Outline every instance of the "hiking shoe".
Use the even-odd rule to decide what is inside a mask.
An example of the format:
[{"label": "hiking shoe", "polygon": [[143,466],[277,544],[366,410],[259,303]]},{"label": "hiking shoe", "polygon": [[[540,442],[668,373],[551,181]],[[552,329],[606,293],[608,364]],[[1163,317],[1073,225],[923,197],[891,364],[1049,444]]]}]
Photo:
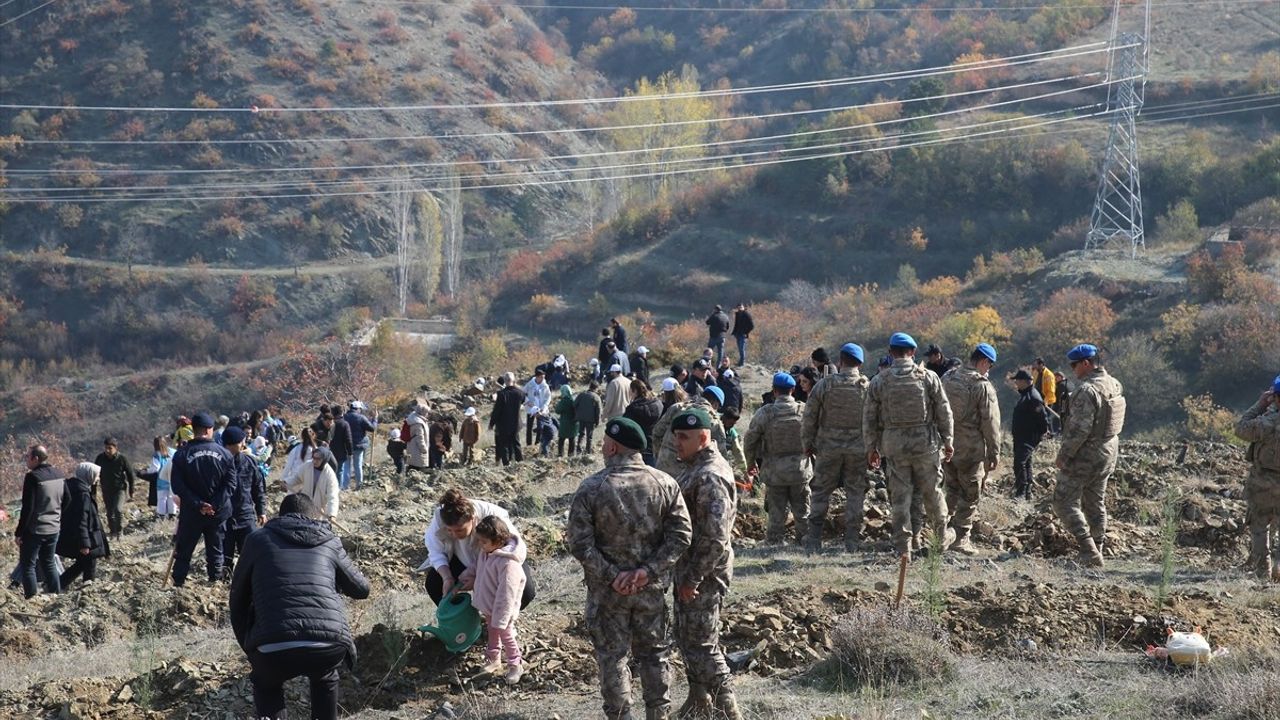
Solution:
[{"label": "hiking shoe", "polygon": [[979,553],[978,549],[974,547],[968,535],[958,537],[950,546],[949,550],[969,556],[974,556]]},{"label": "hiking shoe", "polygon": [[1104,567],[1104,559],[1095,542],[1092,538],[1088,538],[1081,542],[1079,561],[1083,566],[1093,568],[1100,568]]},{"label": "hiking shoe", "polygon": [[505,682],[509,685],[515,685],[520,681],[524,673],[523,663],[515,663],[508,666],[505,676]]}]

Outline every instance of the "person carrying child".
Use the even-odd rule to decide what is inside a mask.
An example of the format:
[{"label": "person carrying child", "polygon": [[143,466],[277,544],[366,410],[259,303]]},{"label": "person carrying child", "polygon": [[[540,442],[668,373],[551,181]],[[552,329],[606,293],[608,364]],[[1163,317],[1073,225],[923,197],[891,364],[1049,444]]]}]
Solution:
[{"label": "person carrying child", "polygon": [[527,549],[520,537],[514,534],[503,520],[494,514],[480,519],[474,531],[482,551],[476,564],[471,604],[482,614],[487,629],[484,674],[497,674],[502,668],[504,659],[507,666],[505,680],[510,686],[518,683],[524,672],[521,652],[517,640],[516,625],[526,581],[522,566],[527,556]]}]

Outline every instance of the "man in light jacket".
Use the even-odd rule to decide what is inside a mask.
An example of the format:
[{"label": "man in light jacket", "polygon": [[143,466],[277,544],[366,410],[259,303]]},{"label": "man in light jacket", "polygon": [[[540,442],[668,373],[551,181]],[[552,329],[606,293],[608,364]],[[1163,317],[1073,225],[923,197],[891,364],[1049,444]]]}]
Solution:
[{"label": "man in light jacket", "polygon": [[531,446],[534,441],[534,432],[536,425],[536,417],[540,414],[545,413],[549,407],[551,399],[550,388],[546,381],[544,369],[539,368],[535,373],[532,379],[526,384],[524,389],[525,397],[523,405],[526,423],[526,446]]}]

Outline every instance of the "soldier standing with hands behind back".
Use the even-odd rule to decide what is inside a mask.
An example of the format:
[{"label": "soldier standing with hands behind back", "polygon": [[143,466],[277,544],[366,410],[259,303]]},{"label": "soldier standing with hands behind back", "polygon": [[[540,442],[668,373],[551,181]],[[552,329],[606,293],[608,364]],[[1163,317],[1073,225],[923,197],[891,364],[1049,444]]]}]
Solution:
[{"label": "soldier standing with hands behind back", "polygon": [[1248,456],[1251,462],[1250,473],[1245,485],[1245,496],[1247,504],[1247,523],[1250,532],[1251,544],[1248,566],[1259,579],[1266,579],[1269,571],[1272,582],[1280,582],[1280,548],[1270,547],[1270,533],[1280,526],[1280,376],[1276,376],[1271,386],[1243,416],[1234,429],[1236,435],[1250,442]]},{"label": "soldier standing with hands behind back", "polygon": [[605,716],[611,720],[630,718],[632,680],[627,655],[633,654],[639,669],[648,720],[665,720],[670,712],[669,632],[666,598],[673,567],[691,544],[691,521],[678,484],[669,475],[645,465],[641,455],[647,444],[643,430],[632,420],[615,417],[607,422],[603,442],[604,469],[584,479],[573,497],[566,530],[569,548],[583,566],[587,591],[585,618],[598,666]]},{"label": "soldier standing with hands behind back", "polygon": [[734,694],[729,684],[729,671],[719,639],[720,611],[732,577],[734,556],[731,542],[736,513],[736,489],[732,468],[712,442],[711,430],[716,423],[703,408],[686,409],[675,417],[672,425],[679,459],[687,467],[678,480],[692,523],[692,541],[689,551],[675,565],[675,631],[678,645],[684,657],[689,688],[688,699],[677,715],[683,717],[691,713],[698,717],[711,716],[741,720]]}]

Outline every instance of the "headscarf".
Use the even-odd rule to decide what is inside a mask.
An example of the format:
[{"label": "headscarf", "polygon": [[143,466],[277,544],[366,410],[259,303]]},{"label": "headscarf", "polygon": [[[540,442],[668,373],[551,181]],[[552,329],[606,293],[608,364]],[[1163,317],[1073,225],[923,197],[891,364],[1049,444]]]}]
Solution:
[{"label": "headscarf", "polygon": [[91,487],[97,483],[99,479],[101,469],[99,465],[89,462],[83,462],[78,464],[75,470],[75,476],[80,480],[87,484]]},{"label": "headscarf", "polygon": [[568,399],[572,401],[573,397],[571,388],[568,384],[560,386],[560,394],[562,399]]},{"label": "headscarf", "polygon": [[317,458],[321,459],[326,463],[330,462],[333,458],[332,452],[326,447],[318,447],[313,450],[312,459],[313,463]]}]

